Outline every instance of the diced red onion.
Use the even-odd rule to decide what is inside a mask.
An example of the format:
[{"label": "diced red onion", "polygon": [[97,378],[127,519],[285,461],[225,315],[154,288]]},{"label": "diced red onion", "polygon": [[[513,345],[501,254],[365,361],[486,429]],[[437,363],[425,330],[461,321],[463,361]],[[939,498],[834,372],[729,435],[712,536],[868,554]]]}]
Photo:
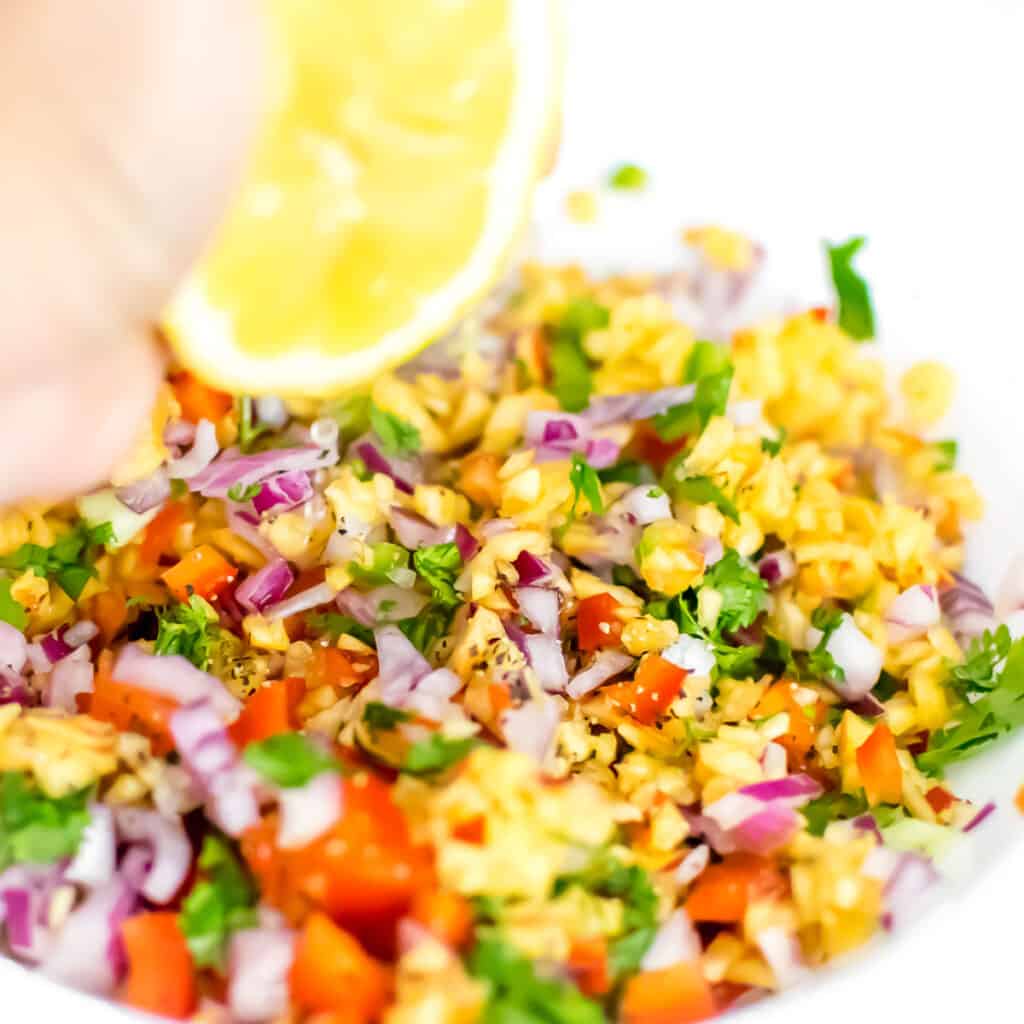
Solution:
[{"label": "diced red onion", "polygon": [[873,834],[879,844],[883,844],[883,837],[876,820],[872,814],[863,814],[853,819],[850,823],[855,830],[861,832],[869,832]]},{"label": "diced red onion", "polygon": [[83,619],[68,627],[64,635],[64,641],[73,648],[77,648],[95,638],[99,632],[98,626],[93,622]]},{"label": "diced red onion", "polygon": [[78,850],[65,872],[65,879],[91,887],[98,886],[110,881],[113,876],[116,862],[116,839],[113,814],[109,807],[93,801],[89,806],[89,822],[84,830]]},{"label": "diced red onion", "polygon": [[898,643],[908,640],[925,632],[940,621],[940,609],[936,587],[929,585],[916,585],[904,591],[890,604],[885,614],[885,621],[891,628],[894,638]]},{"label": "diced red onion", "polygon": [[336,600],[337,606],[342,613],[352,618],[362,626],[373,627],[376,623],[376,602],[369,594],[351,586],[338,593]]},{"label": "diced red onion", "polygon": [[1018,553],[1011,560],[1002,578],[997,594],[996,604],[1000,617],[1004,618],[1011,613],[1024,607],[1024,553]]},{"label": "diced red onion", "polygon": [[389,517],[390,524],[402,546],[414,550],[421,547],[448,543],[455,540],[455,528],[451,526],[443,527],[436,526],[423,517],[409,510],[396,506],[391,509]]},{"label": "diced red onion", "polygon": [[294,958],[295,946],[295,933],[283,928],[254,928],[237,931],[231,937],[229,949],[229,979],[227,1000],[232,1019],[247,1024],[275,1020],[285,1015],[289,1006],[289,972]]},{"label": "diced red onion", "polygon": [[782,778],[786,774],[787,762],[787,753],[785,748],[775,741],[767,743],[759,761],[767,778],[772,779]]},{"label": "diced red onion", "polygon": [[873,694],[869,693],[863,697],[855,701],[848,702],[847,706],[856,714],[863,717],[874,718],[884,714],[885,707]]},{"label": "diced red onion", "polygon": [[704,872],[710,861],[710,847],[705,844],[701,844],[690,850],[674,871],[675,880],[679,886],[689,885]]},{"label": "diced red onion", "polygon": [[50,948],[52,937],[46,926],[49,906],[54,892],[61,883],[63,873],[60,865],[42,866],[24,864],[11,867],[0,873],[0,922],[6,925],[7,945],[14,956],[35,963],[44,958]]},{"label": "diced red onion", "polygon": [[56,663],[71,653],[72,647],[64,641],[62,634],[65,630],[61,629],[54,633],[47,634],[41,637],[39,641],[41,647],[48,660],[52,663]]},{"label": "diced red onion", "polygon": [[338,592],[329,584],[325,582],[300,592],[276,604],[265,608],[263,614],[268,620],[273,621],[304,612],[334,601]]},{"label": "diced red onion", "polygon": [[764,555],[757,564],[760,577],[772,587],[788,581],[795,576],[797,569],[795,560],[791,552],[785,549],[781,549]]},{"label": "diced red onion", "polygon": [[699,959],[702,951],[701,941],[685,910],[679,907],[660,925],[641,962],[641,971],[657,971],[672,967],[682,963],[694,962]]},{"label": "diced red onion", "polygon": [[216,429],[213,423],[203,418],[197,425],[192,446],[186,454],[167,463],[167,473],[171,479],[193,480],[206,471],[218,454],[220,450],[216,435]]},{"label": "diced red onion", "polygon": [[237,752],[217,711],[209,701],[202,699],[182,707],[170,717],[170,730],[183,763],[209,797],[210,815],[228,835],[237,836],[257,821],[259,814],[253,779],[244,765],[239,761]]},{"label": "diced red onion", "polygon": [[471,558],[476,554],[479,549],[479,543],[468,529],[461,523],[457,523],[455,529],[454,540],[459,549],[463,563],[468,563]]},{"label": "diced red onion", "polygon": [[567,695],[573,699],[578,700],[630,668],[633,664],[635,659],[624,652],[612,650],[603,650],[598,652],[589,666],[573,676],[566,688]]},{"label": "diced red onion", "polygon": [[264,482],[259,491],[252,499],[253,508],[261,515],[274,508],[278,513],[292,509],[308,501],[313,497],[314,491],[308,471],[293,471],[276,476]]},{"label": "diced red onion", "polygon": [[505,518],[496,518],[485,521],[480,527],[480,531],[487,541],[498,535],[517,529],[517,525],[513,520]]},{"label": "diced red onion", "polygon": [[315,470],[334,466],[337,462],[337,451],[333,448],[321,448],[311,445],[285,449],[272,449],[262,452],[244,455],[237,449],[230,449],[223,452],[203,471],[190,479],[190,488],[207,497],[227,497],[229,490],[234,487],[246,488],[285,473],[298,472],[311,472]]},{"label": "diced red onion", "polygon": [[161,905],[169,904],[180,889],[190,870],[192,858],[191,846],[179,820],[168,818],[155,811],[131,807],[119,807],[115,811],[116,828],[121,839],[148,844],[152,859],[152,863],[140,887],[143,895],[152,902]]},{"label": "diced red onion", "polygon": [[524,442],[527,447],[538,448],[544,446],[564,446],[567,453],[575,450],[570,446],[575,442],[586,437],[589,432],[589,427],[581,417],[566,412],[532,411],[527,414],[524,427]]},{"label": "diced red onion", "polygon": [[397,622],[417,616],[429,602],[427,596],[416,591],[392,584],[374,588],[365,595],[367,603],[372,610],[370,625],[392,623]]},{"label": "diced red onion", "polygon": [[562,718],[562,703],[555,698],[548,697],[543,699],[535,698],[516,708],[506,709],[500,716],[501,731],[505,742],[510,749],[527,755],[542,767],[554,751],[557,730]]},{"label": "diced red onion", "polygon": [[939,597],[942,613],[949,619],[952,630],[959,640],[963,641],[981,635],[985,630],[995,628],[994,608],[980,587],[960,574],[952,573],[955,581],[952,586],[941,591]]},{"label": "diced red onion", "polygon": [[0,668],[0,705],[15,703],[25,706],[31,706],[35,703],[34,694],[29,689],[25,680],[21,677]]},{"label": "diced red onion", "polygon": [[969,832],[975,829],[983,823],[996,809],[996,803],[989,801],[981,807],[975,815],[963,828],[963,832]]},{"label": "diced red onion", "polygon": [[737,427],[750,427],[759,425],[763,417],[763,402],[759,399],[730,402],[726,408],[726,417]]},{"label": "diced red onion", "polygon": [[709,644],[699,638],[686,635],[682,635],[668,647],[661,652],[661,657],[680,668],[699,676],[709,676],[716,665],[715,656]]},{"label": "diced red onion", "polygon": [[374,631],[379,662],[378,691],[382,702],[393,707],[402,707],[415,688],[432,670],[430,664],[401,631],[396,626],[385,626]]},{"label": "diced red onion", "polygon": [[78,710],[76,699],[77,694],[93,692],[94,678],[94,667],[90,661],[67,657],[58,662],[51,671],[47,703],[51,707],[60,709],[75,714]]},{"label": "diced red onion", "polygon": [[234,595],[239,605],[248,611],[256,613],[283,600],[284,596],[295,580],[295,574],[284,559],[278,558],[269,562],[262,568],[251,575],[236,588]]},{"label": "diced red onion", "polygon": [[283,428],[289,420],[289,414],[283,400],[277,396],[265,395],[253,399],[253,409],[258,423],[265,425],[275,430]]},{"label": "diced red onion", "polygon": [[342,817],[344,805],[342,780],[338,772],[326,771],[315,776],[302,787],[277,789],[277,793],[280,815],[277,843],[283,849],[296,849],[306,846],[329,830]]},{"label": "diced red onion", "polygon": [[20,673],[24,667],[28,658],[28,646],[25,636],[18,629],[6,622],[0,620],[0,668],[6,669],[15,674]]},{"label": "diced red onion", "polygon": [[621,447],[616,441],[607,437],[595,437],[588,441],[585,450],[585,457],[590,466],[597,470],[607,469],[617,462],[621,453]]},{"label": "diced red onion", "polygon": [[560,603],[558,591],[546,588],[531,586],[520,586],[515,592],[520,611],[532,625],[543,633],[557,636],[559,631],[559,619]]},{"label": "diced red onion", "polygon": [[187,420],[175,420],[170,422],[164,427],[163,440],[165,444],[179,447],[191,445],[195,437],[195,425]]},{"label": "diced red onion", "polygon": [[631,488],[612,506],[608,518],[623,517],[632,525],[645,526],[655,522],[672,518],[671,502],[667,493],[662,489],[654,485],[642,485]]},{"label": "diced red onion", "polygon": [[[722,797],[703,809],[703,817],[712,821],[725,833],[737,849],[758,854],[770,853],[784,845],[801,826],[802,821],[790,804],[801,798],[780,798],[767,802],[740,790]],[[775,786],[773,782],[758,785]]]},{"label": "diced red onion", "polygon": [[542,558],[524,550],[519,553],[513,562],[513,566],[516,570],[521,585],[528,586],[545,580],[552,574],[551,566]]},{"label": "diced red onion", "polygon": [[440,723],[444,721],[451,706],[451,699],[462,687],[462,682],[456,674],[447,668],[439,668],[431,672],[420,680],[405,701],[404,707],[432,721]]},{"label": "diced red onion", "polygon": [[162,467],[143,480],[116,489],[115,496],[120,503],[138,515],[144,514],[161,505],[170,497],[171,491],[170,480],[166,469]]},{"label": "diced red onion", "polygon": [[239,701],[228,692],[220,681],[211,675],[200,671],[181,655],[151,655],[136,644],[128,644],[122,650],[114,666],[113,677],[116,681],[138,686],[186,704],[205,699],[209,700],[218,713],[227,718],[234,718],[240,709]]},{"label": "diced red onion", "polygon": [[408,460],[386,458],[379,450],[375,444],[368,440],[353,442],[352,449],[363,462],[371,473],[380,473],[392,479],[398,490],[408,494],[413,494],[415,484],[419,482],[421,474],[418,464]]},{"label": "diced red onion", "polygon": [[695,385],[686,385],[647,392],[629,393],[595,398],[579,416],[592,428],[618,422],[629,422],[649,419],[679,405],[692,401],[695,394]]},{"label": "diced red onion", "polygon": [[772,971],[779,990],[786,990],[806,980],[810,975],[810,970],[804,965],[798,938],[781,927],[776,926],[762,929],[754,936],[754,940]]},{"label": "diced red onion", "polygon": [[568,683],[568,675],[561,644],[557,638],[546,634],[523,634],[523,645],[526,659],[535,672],[542,687],[549,693],[563,693]]},{"label": "diced red onion", "polygon": [[797,808],[820,795],[823,791],[821,784],[806,774],[794,774],[780,778],[752,784],[742,787],[738,792],[764,802],[782,803],[790,807]]},{"label": "diced red onion", "polygon": [[[829,636],[825,649],[832,657],[837,666],[843,670],[845,678],[842,682],[830,681],[830,685],[847,701],[856,701],[866,696],[878,681],[882,670],[883,655],[860,629],[849,614],[844,613],[840,624]],[[813,627],[808,632],[808,646],[814,648],[820,640],[822,633]]]},{"label": "diced red onion", "polygon": [[902,925],[923,911],[925,893],[939,881],[939,876],[931,861],[920,855],[912,853],[900,853],[896,867],[886,882],[883,892],[883,896],[887,911],[886,927]]},{"label": "diced red onion", "polygon": [[[40,642],[35,641],[27,645],[28,664],[32,672],[36,675],[42,675],[49,672],[52,664],[50,660],[46,655]],[[0,665],[0,673],[6,671]]]},{"label": "diced red onion", "polygon": [[252,546],[269,560],[273,560],[281,556],[267,538],[262,535],[259,530],[260,517],[248,510],[246,506],[230,501],[225,501],[227,524],[230,530]]}]

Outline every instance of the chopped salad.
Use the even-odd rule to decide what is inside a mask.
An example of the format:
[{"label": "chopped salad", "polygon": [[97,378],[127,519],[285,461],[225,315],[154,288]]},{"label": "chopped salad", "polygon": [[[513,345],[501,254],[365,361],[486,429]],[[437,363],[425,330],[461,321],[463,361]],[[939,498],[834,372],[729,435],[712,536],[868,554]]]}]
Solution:
[{"label": "chopped salad", "polygon": [[134,450],[107,487],[70,504],[26,506],[0,514],[0,924],[8,955],[66,984],[174,1019],[333,1024],[659,1024],[702,1020],[799,983],[809,972],[909,919],[939,887],[945,858],[993,809],[959,798],[943,773],[1024,722],[1021,566],[1014,566],[999,610],[962,574],[964,524],[983,512],[971,480],[956,468],[957,444],[934,433],[953,395],[950,372],[930,361],[909,369],[894,396],[869,343],[875,330],[869,289],[854,266],[861,239],[828,248],[835,304],[737,326],[762,251],[746,238],[716,227],[688,231],[695,267],[686,274],[592,280],[576,268],[524,267],[520,286],[499,311],[359,394],[323,403],[229,396],[175,371]]}]

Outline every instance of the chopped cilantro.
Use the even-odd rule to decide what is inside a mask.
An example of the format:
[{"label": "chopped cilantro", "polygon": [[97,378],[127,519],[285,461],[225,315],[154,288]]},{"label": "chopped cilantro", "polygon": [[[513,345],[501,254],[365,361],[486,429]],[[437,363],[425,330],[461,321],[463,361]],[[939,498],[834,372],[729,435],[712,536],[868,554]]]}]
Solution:
[{"label": "chopped cilantro", "polygon": [[398,709],[377,701],[371,701],[364,706],[362,721],[373,731],[388,731],[394,729],[397,725],[411,720],[413,716],[408,712]]},{"label": "chopped cilantro", "polygon": [[380,408],[371,402],[369,409],[369,417],[370,425],[380,441],[385,453],[393,457],[399,457],[409,455],[419,451],[421,446],[421,438],[419,429],[395,415]]},{"label": "chopped cilantro", "polygon": [[47,797],[20,772],[5,772],[0,775],[0,871],[13,864],[29,863],[40,864],[52,863],[75,854],[89,820],[87,806],[89,790],[83,790],[58,798]]},{"label": "chopped cilantro", "polygon": [[329,634],[334,637],[348,635],[370,646],[375,646],[373,631],[368,627],[361,625],[354,619],[348,616],[337,613],[310,614],[306,621],[310,628],[316,632]]},{"label": "chopped cilantro", "polygon": [[463,600],[454,587],[455,580],[462,568],[462,558],[457,545],[452,542],[421,547],[413,553],[413,564],[416,571],[431,587],[436,602],[447,607],[457,607]]},{"label": "chopped cilantro", "polygon": [[842,624],[844,613],[840,610],[822,605],[815,609],[811,616],[811,624],[823,634],[815,648],[807,654],[807,669],[814,678],[840,683],[845,681],[845,671],[835,662],[833,657],[826,647],[833,632]]},{"label": "chopped cilantro", "polygon": [[227,940],[233,931],[254,926],[257,922],[257,891],[228,841],[218,836],[207,835],[197,864],[204,876],[194,886],[183,902],[178,922],[194,961],[198,967],[224,968]]},{"label": "chopped cilantro", "polygon": [[685,500],[697,505],[712,504],[724,515],[735,522],[739,523],[739,514],[735,505],[708,476],[692,476],[667,484],[675,500]]},{"label": "chopped cilantro", "polygon": [[693,383],[695,387],[694,397],[690,401],[674,407],[653,419],[654,428],[663,441],[673,441],[685,436],[699,434],[713,416],[724,414],[733,377],[733,368],[726,349],[711,342],[702,341],[696,343],[687,360],[684,370],[684,383]]},{"label": "chopped cilantro", "polygon": [[916,759],[919,767],[928,774],[940,774],[948,764],[971,757],[1013,729],[1024,726],[1024,638],[1008,644],[1009,632],[1003,625],[993,634],[988,632],[972,645],[967,661],[953,677],[953,685],[961,694],[964,700],[953,712],[953,724],[930,734],[928,749]]},{"label": "chopped cilantro", "polygon": [[573,453],[569,478],[574,494],[573,500],[569,515],[571,521],[575,516],[577,505],[581,496],[585,497],[590,505],[593,512],[599,515],[604,512],[604,503],[601,488],[601,483],[596,471],[589,464],[583,456],[578,453]]},{"label": "chopped cilantro", "polygon": [[762,651],[759,647],[751,645],[733,646],[716,640],[712,644],[714,651],[717,670],[720,675],[737,678],[745,678],[751,675]]},{"label": "chopped cilantro", "polygon": [[607,182],[611,188],[622,190],[641,190],[647,185],[648,179],[647,172],[641,167],[632,163],[623,163],[612,169]]},{"label": "chopped cilantro", "polygon": [[401,770],[414,775],[434,774],[444,770],[463,760],[479,742],[473,737],[454,739],[448,738],[439,733],[434,733],[427,739],[418,742],[409,749]]},{"label": "chopped cilantro", "polygon": [[608,468],[597,471],[598,478],[602,484],[621,482],[637,485],[656,482],[656,476],[649,466],[645,463],[629,460],[624,460]]},{"label": "chopped cilantro", "polygon": [[749,566],[734,549],[729,549],[718,562],[705,573],[703,586],[710,586],[721,596],[722,602],[717,624],[718,631],[732,632],[751,625],[766,606],[768,586],[755,569]]},{"label": "chopped cilantro", "polygon": [[830,822],[837,820],[848,820],[866,812],[867,806],[863,792],[848,794],[837,791],[832,791],[823,794],[804,805],[799,811],[806,817],[808,830],[813,836],[821,836]]},{"label": "chopped cilantro", "polygon": [[826,244],[832,279],[839,307],[838,321],[840,328],[857,341],[872,340],[875,334],[874,314],[869,286],[853,267],[853,261],[866,240],[858,235],[838,245]]},{"label": "chopped cilantro", "polygon": [[240,451],[244,453],[251,452],[256,441],[271,430],[267,425],[254,424],[253,409],[253,402],[251,396],[240,396],[236,401],[236,412],[238,424],[237,443]]},{"label": "chopped cilantro", "polygon": [[554,327],[549,353],[549,360],[552,374],[551,389],[558,399],[562,408],[572,413],[584,409],[589,402],[593,384],[589,361],[583,348],[583,338],[591,331],[607,327],[610,321],[609,310],[588,298],[578,298],[569,303],[560,320]]},{"label": "chopped cilantro", "polygon": [[97,574],[94,564],[100,547],[113,539],[113,530],[110,522],[91,527],[80,521],[72,530],[59,538],[48,549],[33,543],[24,544],[14,552],[0,559],[0,567],[20,572],[30,570],[42,579],[53,579],[72,600],[78,599],[89,580],[95,578]]},{"label": "chopped cilantro", "polygon": [[936,454],[936,460],[933,468],[935,472],[950,472],[955,468],[958,452],[958,442],[952,439],[934,442],[932,446]]},{"label": "chopped cilantro", "polygon": [[489,983],[489,995],[480,1016],[480,1024],[603,1024],[605,1016],[601,1006],[582,995],[577,987],[566,981],[539,975],[530,960],[496,934],[487,934],[479,941],[469,957],[468,966],[471,976]]},{"label": "chopped cilantro", "polygon": [[322,408],[322,415],[329,416],[337,422],[339,427],[339,440],[349,441],[366,432],[370,427],[370,399],[367,394],[350,396],[328,402]]},{"label": "chopped cilantro", "polygon": [[371,545],[370,552],[370,563],[366,565],[353,561],[348,564],[348,569],[354,581],[365,586],[374,587],[394,582],[393,577],[394,571],[408,568],[409,558],[408,550],[397,544],[382,542]]},{"label": "chopped cilantro", "polygon": [[705,377],[720,373],[731,368],[728,346],[711,341],[699,340],[693,346],[688,354],[683,371],[683,383],[695,383]]},{"label": "chopped cilantro", "polygon": [[880,675],[879,680],[871,691],[873,696],[878,700],[883,702],[892,698],[897,692],[901,691],[904,687],[901,681],[883,669]]},{"label": "chopped cilantro", "polygon": [[262,489],[262,484],[256,483],[245,485],[238,483],[229,488],[227,495],[230,500],[236,502],[244,502],[250,500],[260,493]]},{"label": "chopped cilantro", "polygon": [[178,603],[158,616],[158,629],[154,650],[157,655],[181,655],[201,670],[205,671],[211,663],[215,649],[220,642],[222,632],[219,626],[219,617],[210,604],[197,595],[192,595],[187,603]]},{"label": "chopped cilantro", "polygon": [[12,580],[7,577],[0,577],[0,621],[4,621],[20,630],[24,630],[28,623],[28,616],[23,606],[11,596],[11,590]]},{"label": "chopped cilantro", "polygon": [[772,456],[778,456],[787,439],[788,433],[784,427],[779,427],[777,431],[776,439],[766,438],[761,438],[761,447],[764,452]]},{"label": "chopped cilantro", "polygon": [[421,653],[427,653],[436,641],[448,633],[455,611],[454,607],[432,602],[416,616],[399,621],[396,625]]},{"label": "chopped cilantro", "polygon": [[278,734],[261,741],[248,744],[242,754],[246,763],[275,785],[284,788],[295,788],[303,786],[316,776],[324,772],[341,770],[341,763],[312,743],[310,739],[301,733],[292,732]]}]

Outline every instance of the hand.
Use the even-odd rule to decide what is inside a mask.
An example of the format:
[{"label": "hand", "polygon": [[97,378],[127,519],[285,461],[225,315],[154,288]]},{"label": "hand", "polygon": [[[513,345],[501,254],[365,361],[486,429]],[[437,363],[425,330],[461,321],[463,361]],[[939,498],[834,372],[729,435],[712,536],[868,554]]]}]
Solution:
[{"label": "hand", "polygon": [[258,113],[261,27],[255,0],[6,0],[0,7],[0,181],[0,408],[4,412],[0,449],[0,505],[29,497],[66,495],[100,483],[132,441],[153,400],[164,365],[153,331],[163,306],[214,230],[240,172]]}]

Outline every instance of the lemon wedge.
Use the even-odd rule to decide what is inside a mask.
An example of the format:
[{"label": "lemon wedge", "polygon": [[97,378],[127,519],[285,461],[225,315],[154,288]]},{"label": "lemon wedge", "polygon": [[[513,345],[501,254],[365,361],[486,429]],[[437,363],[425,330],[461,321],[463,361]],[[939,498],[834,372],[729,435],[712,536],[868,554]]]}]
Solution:
[{"label": "lemon wedge", "polygon": [[215,386],[242,393],[325,396],[355,387],[410,356],[451,326],[494,282],[525,220],[533,187],[545,168],[556,138],[560,71],[557,7],[552,0],[268,0],[274,59],[271,111],[243,183],[210,250],[171,303],[166,330],[180,360]]}]

